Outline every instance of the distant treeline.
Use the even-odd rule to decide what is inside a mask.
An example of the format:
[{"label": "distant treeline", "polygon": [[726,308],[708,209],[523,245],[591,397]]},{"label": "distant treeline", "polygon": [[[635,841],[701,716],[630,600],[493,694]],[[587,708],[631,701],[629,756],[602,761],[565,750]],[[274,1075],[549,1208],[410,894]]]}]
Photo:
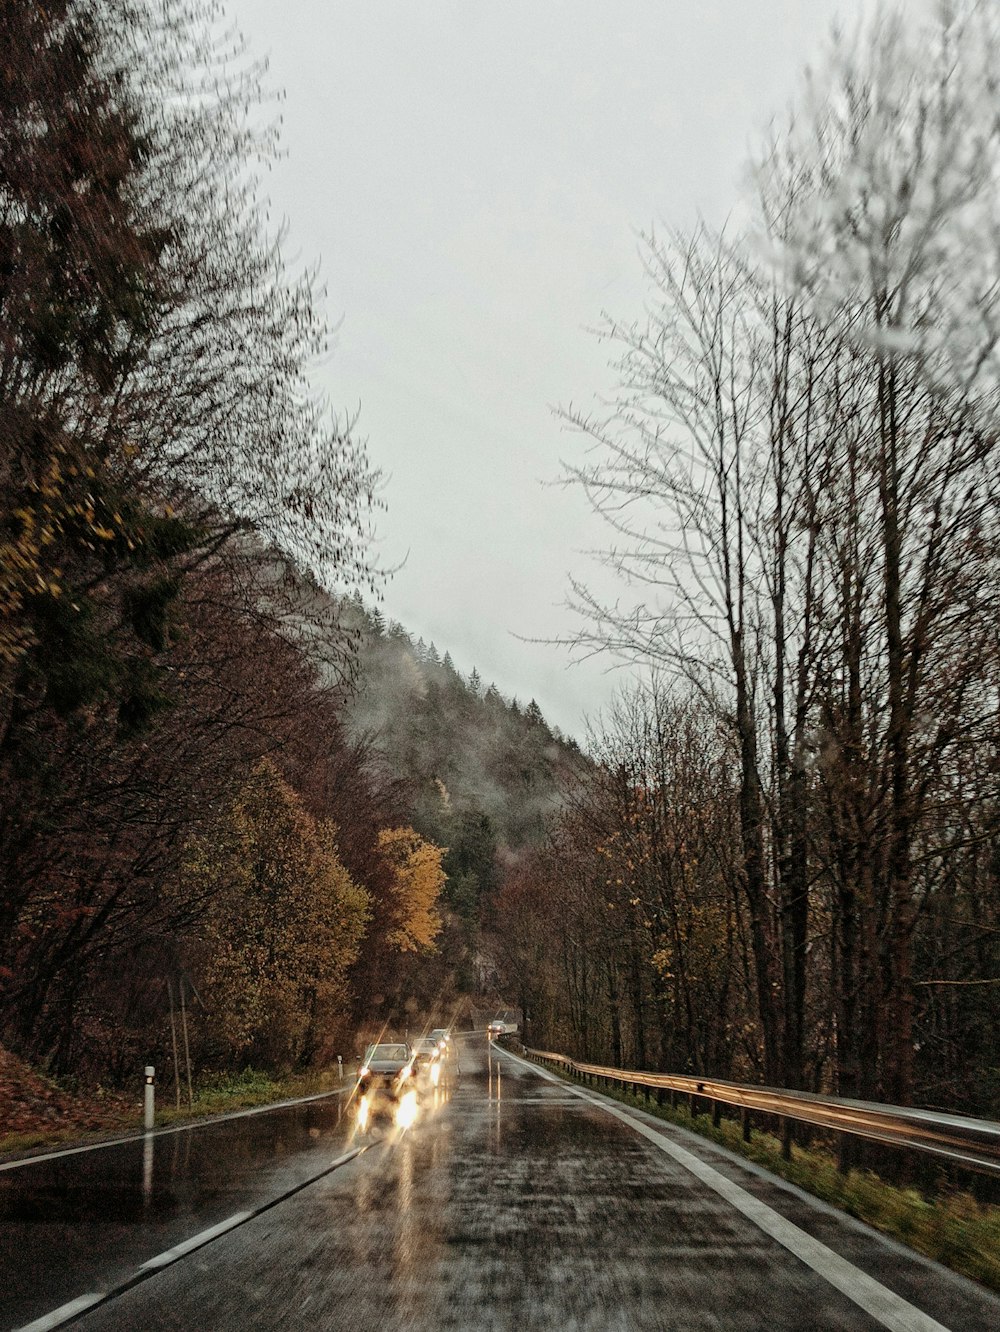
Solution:
[{"label": "distant treeline", "polygon": [[534,699],[525,704],[504,697],[474,669],[464,678],[455,667],[450,655],[419,639],[355,597],[347,609],[344,621],[361,631],[357,681],[344,713],[350,735],[380,755],[386,769],[400,785],[409,821],[424,837],[445,848],[443,866],[446,876],[441,902],[444,927],[435,959],[424,959],[410,982],[414,992],[428,997],[455,984],[466,991],[497,983],[492,952],[483,946],[482,921],[492,919],[494,895],[504,871],[526,848],[541,845],[561,808],[569,781],[589,765],[576,743],[548,725]]}]

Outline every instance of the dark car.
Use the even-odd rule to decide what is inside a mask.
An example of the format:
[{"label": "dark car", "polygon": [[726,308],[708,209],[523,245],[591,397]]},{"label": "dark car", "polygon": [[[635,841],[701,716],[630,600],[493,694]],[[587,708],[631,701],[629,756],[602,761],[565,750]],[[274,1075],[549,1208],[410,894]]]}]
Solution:
[{"label": "dark car", "polygon": [[438,1042],[427,1037],[419,1039],[414,1043],[413,1049],[414,1067],[424,1067],[438,1059],[441,1053]]},{"label": "dark car", "polygon": [[413,1052],[405,1042],[387,1042],[368,1046],[358,1074],[358,1090],[364,1092],[385,1092],[396,1098],[404,1089],[406,1082],[412,1076]]}]

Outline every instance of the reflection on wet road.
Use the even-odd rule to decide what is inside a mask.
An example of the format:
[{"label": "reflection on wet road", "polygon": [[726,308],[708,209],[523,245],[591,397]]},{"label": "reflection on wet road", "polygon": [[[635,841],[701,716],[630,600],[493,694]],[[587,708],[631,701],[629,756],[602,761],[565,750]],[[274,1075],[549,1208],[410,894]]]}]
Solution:
[{"label": "reflection on wet road", "polygon": [[[382,1130],[366,1135],[373,1149],[80,1319],[84,1332],[135,1329],[480,1329],[730,1329],[737,1332],[870,1332],[889,1327],[901,1332],[985,1332],[1000,1325],[1000,1302],[891,1245],[738,1163],[720,1150],[637,1114],[626,1124],[594,1100],[489,1047],[480,1035],[461,1042],[462,1083],[429,1097],[415,1126],[404,1134]],[[781,1227],[801,1235],[847,1273],[839,1288],[786,1244]],[[305,1148],[274,1169],[272,1185],[315,1164],[317,1148]],[[47,1230],[44,1243],[55,1242],[54,1222],[17,1220],[22,1244],[32,1224]],[[76,1280],[70,1295],[96,1289],[92,1276]],[[321,1127],[327,1158],[337,1126]],[[725,1196],[727,1188],[750,1201],[742,1210]],[[778,1218],[770,1232],[762,1214]]]},{"label": "reflection on wet road", "polygon": [[251,1115],[137,1139],[115,1146],[43,1160],[12,1170],[0,1170],[0,1328],[14,1327],[86,1291],[114,1284],[152,1256],[240,1210],[270,1199],[316,1173],[345,1143],[352,1127],[345,1096],[339,1094],[268,1113]]}]

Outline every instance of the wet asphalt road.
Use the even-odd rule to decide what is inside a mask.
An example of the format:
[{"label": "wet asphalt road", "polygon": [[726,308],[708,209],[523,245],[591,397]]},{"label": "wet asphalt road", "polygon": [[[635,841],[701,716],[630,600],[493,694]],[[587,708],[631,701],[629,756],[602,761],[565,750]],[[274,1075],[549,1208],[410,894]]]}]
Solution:
[{"label": "wet asphalt road", "polygon": [[[360,1139],[369,1149],[267,1211],[231,1230],[79,1318],[83,1332],[170,1329],[380,1329],[730,1329],[734,1332],[901,1332],[997,1332],[1000,1302],[703,1142],[637,1112],[612,1110],[476,1038],[461,1041],[461,1084],[429,1097],[417,1125],[403,1135],[381,1128]],[[181,1146],[157,1139],[152,1189],[142,1190],[142,1143],[130,1163],[107,1161],[118,1148],[50,1164],[63,1170],[36,1188],[29,1177],[42,1165],[0,1175],[0,1304],[3,1327],[20,1326],[78,1295],[107,1289],[165,1248],[316,1175],[351,1146],[351,1117],[339,1100],[187,1134]],[[177,1154],[194,1159],[193,1172],[174,1161]],[[100,1177],[87,1187],[77,1171]]]},{"label": "wet asphalt road", "polygon": [[311,1178],[348,1144],[353,1122],[344,1096],[334,1095],[277,1111],[247,1115],[89,1151],[63,1155],[14,1168],[0,1167],[0,1328],[18,1327],[90,1290],[109,1288],[124,1280],[145,1261],[239,1211],[256,1207]]}]

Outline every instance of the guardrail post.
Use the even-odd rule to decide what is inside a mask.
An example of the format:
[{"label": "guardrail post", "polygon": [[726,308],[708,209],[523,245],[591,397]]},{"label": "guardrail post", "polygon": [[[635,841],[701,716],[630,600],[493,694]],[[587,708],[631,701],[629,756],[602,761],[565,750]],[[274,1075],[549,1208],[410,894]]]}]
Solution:
[{"label": "guardrail post", "polygon": [[662,1107],[665,1101],[666,1097],[665,1089],[661,1088],[657,1088],[657,1105]]},{"label": "guardrail post", "polygon": [[853,1163],[853,1141],[848,1133],[838,1133],[838,1154],[837,1169],[840,1174],[847,1175],[852,1167]]},{"label": "guardrail post", "polygon": [[783,1159],[787,1161],[792,1159],[793,1124],[791,1119],[787,1117],[782,1117],[781,1124],[781,1154]]},{"label": "guardrail post", "polygon": [[692,1092],[689,1095],[689,1110],[690,1116],[693,1120],[698,1117],[699,1113],[698,1099],[696,1094]]},{"label": "guardrail post", "polygon": [[751,1141],[751,1124],[750,1111],[745,1107],[741,1107],[741,1121],[743,1142],[748,1143]]},{"label": "guardrail post", "polygon": [[712,1123],[714,1128],[718,1129],[721,1125],[722,1109],[722,1103],[717,1100],[713,1100]]}]

